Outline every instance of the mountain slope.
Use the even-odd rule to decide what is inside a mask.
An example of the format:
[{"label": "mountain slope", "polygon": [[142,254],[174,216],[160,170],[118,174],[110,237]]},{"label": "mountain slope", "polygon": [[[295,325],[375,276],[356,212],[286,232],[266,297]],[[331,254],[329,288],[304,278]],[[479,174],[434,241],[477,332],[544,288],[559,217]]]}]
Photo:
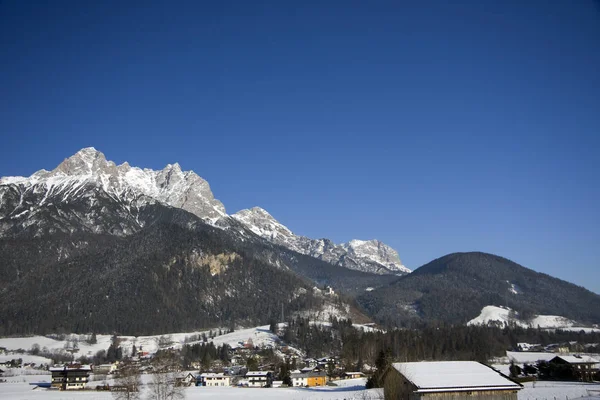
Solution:
[{"label": "mountain slope", "polygon": [[57,332],[117,332],[129,334],[150,334],[195,329],[219,325],[268,323],[270,318],[279,316],[283,305],[286,313],[319,308],[328,301],[320,292],[313,290],[314,283],[293,271],[311,267],[311,259],[322,272],[320,263],[351,273],[359,273],[330,265],[309,257],[307,262],[302,255],[275,247],[261,239],[240,241],[236,233],[210,226],[185,211],[158,204],[141,208],[140,216],[146,226],[136,233],[122,237],[113,235],[83,232],[26,238],[3,238],[0,243],[0,335]]},{"label": "mountain slope", "polygon": [[333,265],[270,243],[234,222],[223,229],[211,226],[195,215],[157,202],[140,206],[128,215],[134,233],[115,235],[105,228],[115,224],[122,226],[123,203],[96,188],[92,197],[101,212],[85,220],[78,224],[77,217],[80,207],[85,207],[89,198],[85,196],[42,209],[36,218],[35,228],[30,231],[25,227],[12,236],[0,238],[0,335],[57,332],[117,332],[131,334],[161,333],[235,323],[250,324],[268,323],[270,317],[279,316],[283,304],[286,313],[318,309],[331,301],[313,289],[313,285],[330,285],[350,293],[362,292],[368,286],[378,286],[388,283],[392,277],[364,273]]},{"label": "mountain slope", "polygon": [[403,265],[396,251],[382,242],[375,240],[364,241],[354,240],[344,244],[338,245],[327,239],[314,239],[296,235],[285,226],[280,223],[265,210],[259,207],[239,211],[231,216],[257,235],[277,244],[303,254],[318,258],[332,264],[355,270],[379,274],[391,274],[402,275],[412,272]]},{"label": "mountain slope", "polygon": [[600,321],[600,296],[578,286],[524,267],[507,259],[495,255],[476,252],[450,254],[432,261],[387,286],[362,294],[357,300],[363,309],[381,321],[393,324],[404,325],[417,321],[443,321],[453,323],[464,323],[478,316],[483,307],[490,305],[506,306],[520,313],[521,317],[527,319],[537,314],[548,315],[558,315],[585,323],[596,323]]}]

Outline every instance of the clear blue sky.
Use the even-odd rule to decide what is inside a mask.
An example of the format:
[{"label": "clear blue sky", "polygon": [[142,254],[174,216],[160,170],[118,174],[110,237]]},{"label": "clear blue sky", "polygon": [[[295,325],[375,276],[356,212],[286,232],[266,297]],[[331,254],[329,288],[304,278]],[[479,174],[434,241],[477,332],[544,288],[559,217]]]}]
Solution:
[{"label": "clear blue sky", "polygon": [[0,175],[28,175],[41,168],[51,169],[82,147],[94,146],[112,160],[155,169],[176,161],[205,178],[230,213],[259,204],[296,233],[340,242],[355,238],[377,238],[396,248],[405,264],[413,269],[449,252],[479,250],[499,254],[525,265],[600,292],[600,2],[591,0],[565,1],[271,1],[208,2],[196,1],[7,1],[0,1]]}]

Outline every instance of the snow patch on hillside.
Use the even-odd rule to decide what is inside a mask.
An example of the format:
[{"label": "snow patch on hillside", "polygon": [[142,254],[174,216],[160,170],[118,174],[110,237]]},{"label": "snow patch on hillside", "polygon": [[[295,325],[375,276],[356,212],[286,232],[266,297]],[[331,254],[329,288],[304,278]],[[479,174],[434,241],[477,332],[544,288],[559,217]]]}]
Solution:
[{"label": "snow patch on hillside", "polygon": [[562,316],[544,315],[538,315],[532,319],[527,321],[519,319],[519,314],[508,307],[491,306],[491,305],[483,308],[479,316],[469,321],[466,325],[487,325],[491,322],[496,322],[502,325],[513,324],[526,328],[530,327],[533,328],[573,328],[577,323]]},{"label": "snow patch on hillside", "polygon": [[[186,344],[200,343],[199,336],[206,335],[209,342],[213,342],[217,347],[225,343],[232,347],[240,347],[243,342],[252,339],[253,345],[260,347],[274,347],[279,340],[276,334],[269,331],[269,325],[237,330],[231,333],[227,333],[210,338],[211,333],[216,335],[220,332],[218,328],[211,330],[148,336],[119,336],[120,346],[124,349],[124,354],[130,355],[134,344],[137,350],[142,350],[153,354],[162,348],[180,348]],[[30,350],[34,344],[38,344],[40,348],[52,352],[62,352],[71,347],[76,340],[79,351],[75,353],[75,357],[92,356],[101,350],[106,350],[110,346],[112,336],[97,334],[97,344],[90,344],[86,342],[87,335],[70,334],[65,336],[64,341],[43,336],[0,338],[0,347],[5,347],[7,351]],[[35,357],[24,354],[4,355],[7,359],[18,358]]]},{"label": "snow patch on hillside", "polygon": [[508,281],[506,281],[510,286],[509,285],[508,291],[513,294],[520,294],[521,291],[520,290],[515,284]]}]

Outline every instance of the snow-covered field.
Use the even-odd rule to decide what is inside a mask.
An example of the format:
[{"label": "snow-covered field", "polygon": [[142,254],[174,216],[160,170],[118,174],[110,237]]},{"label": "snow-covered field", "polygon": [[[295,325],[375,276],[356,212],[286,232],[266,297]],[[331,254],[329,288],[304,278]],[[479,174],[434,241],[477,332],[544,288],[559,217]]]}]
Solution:
[{"label": "snow-covered field", "polygon": [[[382,393],[379,389],[364,390],[365,378],[338,381],[339,386],[331,386],[315,388],[268,388],[270,389],[223,387],[225,388],[195,387],[185,388],[186,399],[210,399],[217,398],[225,400],[230,399],[259,399],[263,400],[276,399],[321,399],[325,400],[344,399],[383,399]],[[26,382],[6,383],[0,384],[0,398],[8,400],[34,400],[38,399],[63,400],[112,400],[110,393],[89,391],[68,392],[43,389],[39,388],[35,389],[28,382],[43,380],[48,380],[48,376],[43,376],[36,380],[28,377]],[[148,385],[142,391],[148,392]]]},{"label": "snow-covered field", "polygon": [[29,354],[24,354],[12,353],[10,354],[4,354],[0,355],[0,362],[10,361],[14,359],[22,359],[22,363],[34,363],[37,365],[45,364],[50,365],[53,361],[44,357],[31,355]]},{"label": "snow-covered field", "polygon": [[591,398],[600,399],[600,384],[591,384],[572,382],[537,382],[534,384],[529,382],[524,384],[524,389],[519,392],[518,400],[567,400],[581,398]]},{"label": "snow-covered field", "polygon": [[[223,388],[193,387],[185,389],[186,398],[190,400],[219,398],[220,400],[237,399],[258,399],[262,400],[279,399],[321,399],[325,400],[344,399],[383,399],[383,393],[380,389],[364,390],[365,379],[351,379],[336,382],[339,386],[331,386],[315,388],[272,388],[268,389],[227,387]],[[49,381],[49,375],[33,377],[23,377],[22,381],[16,380],[0,384],[0,398],[8,400],[34,400],[38,399],[63,400],[112,400],[110,393],[89,391],[79,392],[65,392],[35,388],[27,383],[43,380]],[[534,387],[533,383],[526,383],[524,389],[519,392],[518,400],[566,400],[583,398],[590,399],[600,399],[600,384],[591,384],[564,382],[537,382]],[[145,386],[143,390],[147,394],[149,386]]]},{"label": "snow-covered field", "polygon": [[520,365],[525,363],[530,364],[535,364],[539,361],[549,361],[554,358],[558,355],[557,353],[543,352],[520,352],[506,351],[508,363],[513,362]]}]

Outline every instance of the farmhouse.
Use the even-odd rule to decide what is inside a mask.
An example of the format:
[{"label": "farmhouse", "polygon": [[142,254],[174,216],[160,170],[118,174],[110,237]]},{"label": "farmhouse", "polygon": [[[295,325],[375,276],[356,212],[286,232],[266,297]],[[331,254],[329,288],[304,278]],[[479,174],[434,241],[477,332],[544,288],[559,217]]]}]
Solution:
[{"label": "farmhouse", "polygon": [[56,366],[49,369],[52,374],[52,381],[51,386],[62,390],[73,390],[84,389],[88,381],[89,375],[91,371],[91,365],[71,364],[70,365]]},{"label": "farmhouse", "polygon": [[571,355],[571,356],[564,355],[558,356],[550,360],[550,363],[559,364],[567,364],[573,367],[574,370],[578,372],[582,381],[590,382],[593,380],[593,376],[596,371],[595,364],[600,363],[600,361],[588,356]]},{"label": "farmhouse", "polygon": [[299,372],[291,372],[290,377],[292,382],[292,386],[297,387],[304,387],[325,386],[327,381],[327,377],[325,372],[305,372],[307,373]]},{"label": "farmhouse", "polygon": [[221,373],[202,373],[197,380],[197,386],[220,387],[230,386],[230,377]]},{"label": "farmhouse", "polygon": [[504,375],[481,363],[469,361],[449,361],[447,362],[428,362],[394,363],[386,372],[384,376],[384,395],[386,400],[397,399],[407,400],[428,399],[463,399],[467,398],[473,400],[516,400],[518,390],[522,389],[522,385],[511,380]]}]

